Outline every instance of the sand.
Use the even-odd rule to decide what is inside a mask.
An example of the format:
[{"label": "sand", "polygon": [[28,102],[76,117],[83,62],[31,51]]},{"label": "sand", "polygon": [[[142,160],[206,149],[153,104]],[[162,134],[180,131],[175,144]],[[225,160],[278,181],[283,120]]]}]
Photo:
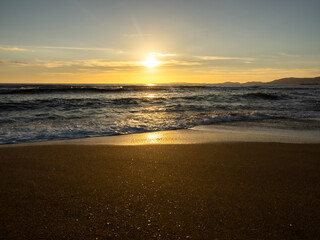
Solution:
[{"label": "sand", "polygon": [[317,239],[320,235],[320,157],[320,144],[260,143],[220,143],[200,144],[121,146],[95,145],[71,145],[15,146],[0,148],[1,180],[1,213],[0,233],[1,239]]}]

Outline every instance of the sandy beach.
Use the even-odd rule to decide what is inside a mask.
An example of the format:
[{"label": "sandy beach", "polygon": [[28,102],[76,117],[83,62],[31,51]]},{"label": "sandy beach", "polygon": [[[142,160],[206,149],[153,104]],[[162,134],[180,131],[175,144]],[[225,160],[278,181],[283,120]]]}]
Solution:
[{"label": "sandy beach", "polygon": [[320,234],[320,184],[319,165],[320,144],[313,144],[246,142],[217,142],[200,144],[161,144],[128,146],[57,144],[0,147],[1,179],[1,221],[0,234],[2,239],[316,239]]}]

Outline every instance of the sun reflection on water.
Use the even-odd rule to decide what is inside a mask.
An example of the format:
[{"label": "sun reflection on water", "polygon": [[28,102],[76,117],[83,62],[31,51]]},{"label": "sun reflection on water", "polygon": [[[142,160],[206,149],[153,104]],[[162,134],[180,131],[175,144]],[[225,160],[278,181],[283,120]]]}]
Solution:
[{"label": "sun reflection on water", "polygon": [[153,94],[149,94],[145,97],[150,98],[154,98],[156,96]]}]

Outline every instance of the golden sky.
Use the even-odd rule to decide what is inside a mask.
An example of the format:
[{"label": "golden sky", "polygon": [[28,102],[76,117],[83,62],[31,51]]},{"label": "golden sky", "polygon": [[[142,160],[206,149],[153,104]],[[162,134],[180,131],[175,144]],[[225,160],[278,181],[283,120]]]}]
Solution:
[{"label": "golden sky", "polygon": [[83,0],[65,1],[44,1],[30,0],[23,3],[14,1],[4,1],[0,10],[0,83],[167,83],[177,82],[198,83],[215,83],[231,81],[237,82],[258,81],[268,81],[285,77],[314,77],[320,75],[320,34],[318,30],[320,19],[317,9],[320,9],[319,1],[308,0],[298,3],[287,0],[281,1],[226,1],[210,0],[195,1],[187,0],[165,1],[130,0],[90,1]]}]

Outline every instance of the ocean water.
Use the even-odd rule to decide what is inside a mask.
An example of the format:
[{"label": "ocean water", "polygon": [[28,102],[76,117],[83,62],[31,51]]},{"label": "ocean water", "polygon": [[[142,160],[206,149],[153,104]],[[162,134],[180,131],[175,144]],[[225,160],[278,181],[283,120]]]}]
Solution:
[{"label": "ocean water", "polygon": [[0,144],[18,143],[62,139],[67,139],[137,133],[152,131],[180,129],[186,129],[209,124],[241,123],[242,127],[246,123],[259,122],[266,124],[270,119],[273,128],[306,129],[320,131],[320,85],[176,85],[158,85],[154,86],[136,85],[22,85],[0,84]]}]

